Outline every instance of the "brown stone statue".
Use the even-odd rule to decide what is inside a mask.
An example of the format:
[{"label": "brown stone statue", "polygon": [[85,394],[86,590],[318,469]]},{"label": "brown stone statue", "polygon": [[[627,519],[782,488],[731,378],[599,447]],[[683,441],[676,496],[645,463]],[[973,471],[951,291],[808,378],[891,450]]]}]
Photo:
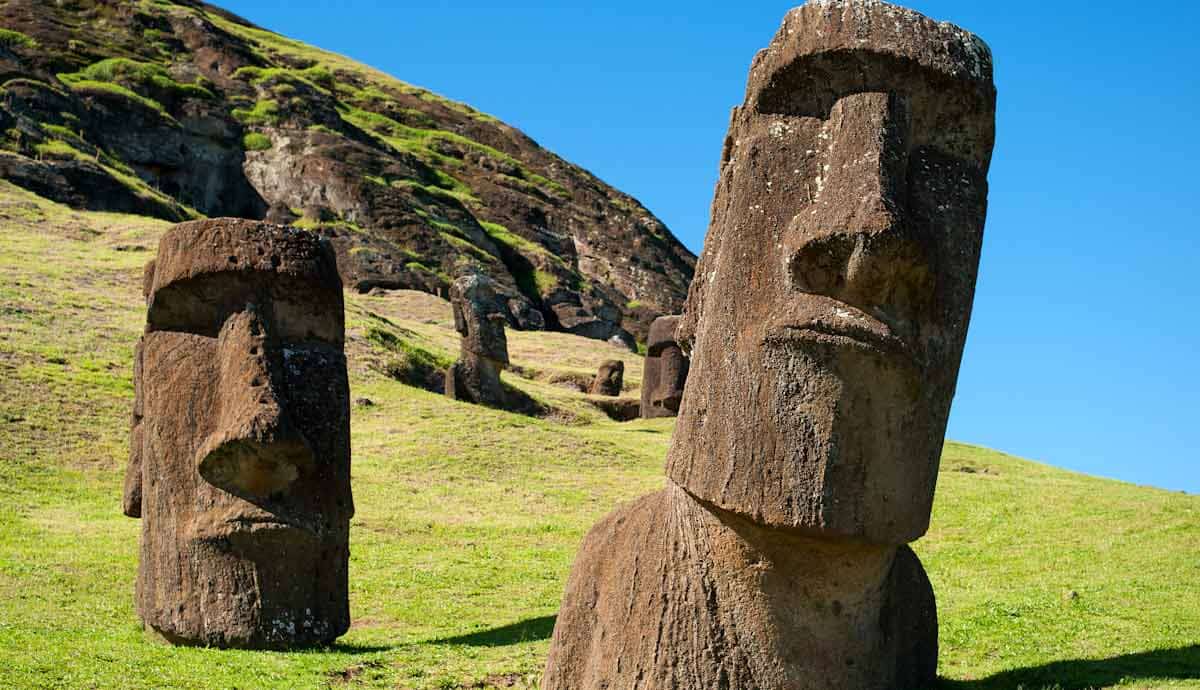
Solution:
[{"label": "brown stone statue", "polygon": [[676,340],[675,331],[681,320],[681,316],[661,316],[652,323],[647,341],[647,353],[644,366],[641,397],[641,418],[675,417],[678,413],[689,370],[689,362]]},{"label": "brown stone statue", "polygon": [[971,311],[985,215],[995,102],[990,51],[978,38],[953,26],[874,0],[814,0],[788,13],[778,34],[753,60],[745,102],[733,112],[707,241],[678,333],[694,358],[667,464],[668,488],[615,511],[588,534],[575,563],[556,625],[543,686],[546,690],[617,688],[696,690],[926,688],[936,679],[937,627],[934,593],[909,543],[927,530],[943,438]]},{"label": "brown stone statue", "polygon": [[597,375],[589,387],[589,394],[613,397],[620,395],[623,387],[624,363],[619,360],[607,360],[600,365]]},{"label": "brown stone statue", "polygon": [[461,349],[459,358],[446,373],[445,394],[454,399],[493,406],[504,406],[506,398],[499,374],[509,363],[504,315],[496,307],[498,295],[494,281],[485,275],[472,272],[457,279],[451,286],[451,300],[456,330],[461,334]]},{"label": "brown stone statue", "polygon": [[305,232],[257,222],[225,219],[183,223],[167,232],[146,272],[147,326],[135,354],[135,398],[130,460],[125,483],[124,514],[143,519],[135,606],[147,630],[170,643],[243,648],[284,648],[329,643],[348,629],[348,537],[353,508],[350,480],[349,399],[344,342],[343,298],[334,255],[328,244]]}]

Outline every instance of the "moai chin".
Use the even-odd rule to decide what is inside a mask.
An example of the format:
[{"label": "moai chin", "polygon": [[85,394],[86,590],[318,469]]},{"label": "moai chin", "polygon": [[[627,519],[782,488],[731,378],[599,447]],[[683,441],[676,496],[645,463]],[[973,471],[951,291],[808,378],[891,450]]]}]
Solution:
[{"label": "moai chin", "polygon": [[503,406],[506,400],[499,372],[509,364],[505,327],[506,317],[497,309],[498,297],[494,282],[485,275],[473,272],[459,278],[452,284],[450,294],[456,330],[461,334],[461,350],[459,358],[446,373],[445,392],[449,398],[493,406]]},{"label": "moai chin", "polygon": [[343,298],[332,248],[310,233],[252,221],[221,219],[178,224],[162,237],[157,256],[146,269],[147,324],[135,354],[135,406],[124,502],[124,514],[142,519],[141,552],[136,588],[136,609],[148,632],[170,643],[223,647],[280,649],[329,643],[349,629],[348,540],[353,507],[350,482],[349,393],[345,356]]},{"label": "moai chin", "polygon": [[652,323],[647,340],[647,353],[644,366],[641,397],[641,418],[675,417],[678,413],[689,370],[689,362],[676,339],[675,332],[681,320],[679,315],[659,317]]},{"label": "moai chin", "polygon": [[589,388],[589,394],[613,397],[619,396],[623,388],[624,362],[620,360],[607,360],[600,365],[597,374]]},{"label": "moai chin", "polygon": [[668,489],[615,511],[587,535],[572,571],[554,634],[543,688],[808,689],[921,688],[933,685],[938,655],[934,593],[909,543],[927,530],[942,442],[970,316],[986,210],[987,174],[993,145],[995,96],[990,52],[982,41],[957,27],[875,0],[820,0],[790,11],[774,39],[752,62],[745,102],[733,111],[708,236],[677,334],[693,359],[667,464]]}]

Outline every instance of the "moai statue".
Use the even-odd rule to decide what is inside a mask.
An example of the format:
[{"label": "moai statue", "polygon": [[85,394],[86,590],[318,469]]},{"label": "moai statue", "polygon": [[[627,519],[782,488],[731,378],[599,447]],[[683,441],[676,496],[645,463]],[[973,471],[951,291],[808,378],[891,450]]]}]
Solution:
[{"label": "moai statue", "polygon": [[918,559],[908,545],[928,528],[941,447],[971,311],[986,209],[987,175],[993,145],[995,96],[990,53],[984,42],[963,30],[876,0],[820,0],[790,11],[774,41],[753,59],[745,102],[734,110],[724,149],[709,234],[678,332],[693,365],[667,461],[668,488],[619,509],[592,529],[580,548],[558,617],[543,685],[546,690],[592,690],[603,688],[762,690],[931,688],[938,660],[935,594]]},{"label": "moai statue", "polygon": [[450,296],[456,329],[462,337],[460,357],[447,371],[445,379],[445,393],[449,398],[493,406],[503,406],[506,400],[499,372],[509,364],[505,328],[506,318],[496,307],[498,298],[494,282],[488,277],[479,273],[469,273],[452,283]]},{"label": "moai statue", "polygon": [[600,365],[597,375],[591,384],[589,390],[589,394],[613,397],[619,396],[623,387],[624,363],[619,360],[607,360]]},{"label": "moai statue", "polygon": [[327,243],[308,233],[257,222],[223,219],[183,223],[166,232],[146,273],[147,325],[135,353],[135,397],[130,459],[125,482],[124,514],[143,519],[135,608],[148,632],[171,643],[223,647],[280,649],[329,643],[349,628],[348,584],[349,524],[354,511],[350,486],[349,392],[345,357],[343,299],[333,252]]},{"label": "moai statue", "polygon": [[647,352],[644,367],[641,396],[641,418],[675,417],[678,413],[689,369],[689,362],[676,340],[675,331],[682,318],[676,315],[658,317],[651,325],[647,342]]}]

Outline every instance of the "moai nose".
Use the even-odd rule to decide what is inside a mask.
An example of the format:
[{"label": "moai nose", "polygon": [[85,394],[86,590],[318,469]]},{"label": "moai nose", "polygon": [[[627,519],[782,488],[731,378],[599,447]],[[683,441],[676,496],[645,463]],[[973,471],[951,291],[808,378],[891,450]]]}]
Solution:
[{"label": "moai nose", "polygon": [[794,289],[829,296],[869,310],[907,312],[927,291],[927,265],[921,246],[912,235],[906,205],[910,117],[904,97],[886,93],[861,93],[844,96],[833,106],[823,136],[831,145],[825,154],[814,202],[794,218],[787,232],[788,268]]},{"label": "moai nose", "polygon": [[302,474],[311,470],[316,462],[310,446],[292,423],[281,400],[282,354],[273,341],[266,322],[252,304],[246,310],[228,318],[218,338],[219,377],[216,381],[217,419],[216,428],[197,453],[198,472],[210,484],[239,496],[251,498],[267,498],[286,493],[290,485]]}]

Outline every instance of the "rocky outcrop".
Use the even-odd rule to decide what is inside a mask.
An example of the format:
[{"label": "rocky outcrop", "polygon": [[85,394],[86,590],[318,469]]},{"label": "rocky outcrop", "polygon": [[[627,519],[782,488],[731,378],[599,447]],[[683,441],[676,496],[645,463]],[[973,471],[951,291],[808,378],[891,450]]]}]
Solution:
[{"label": "rocky outcrop", "polygon": [[694,257],[637,201],[545,150],[521,132],[471,108],[395,80],[349,60],[270,33],[216,7],[193,1],[142,3],[95,0],[48,3],[37,0],[11,0],[0,7],[0,25],[22,37],[0,47],[0,174],[36,192],[80,207],[126,211],[176,220],[197,216],[234,216],[296,224],[328,236],[337,251],[344,284],[358,290],[409,288],[445,295],[456,276],[473,269],[491,277],[505,295],[507,323],[519,329],[548,328],[633,345],[644,340],[653,317],[680,309],[694,268]]},{"label": "rocky outcrop", "polygon": [[948,415],[970,319],[986,212],[987,175],[994,138],[995,95],[989,51],[973,34],[878,0],[813,0],[788,13],[774,40],[753,60],[744,103],[734,110],[725,144],[708,237],[676,336],[693,358],[668,456],[666,490],[619,509],[590,531],[574,564],[553,636],[543,689],[566,690],[703,688],[717,690],[901,690],[935,686],[938,638],[934,592],[920,562],[906,544],[926,533]]}]

